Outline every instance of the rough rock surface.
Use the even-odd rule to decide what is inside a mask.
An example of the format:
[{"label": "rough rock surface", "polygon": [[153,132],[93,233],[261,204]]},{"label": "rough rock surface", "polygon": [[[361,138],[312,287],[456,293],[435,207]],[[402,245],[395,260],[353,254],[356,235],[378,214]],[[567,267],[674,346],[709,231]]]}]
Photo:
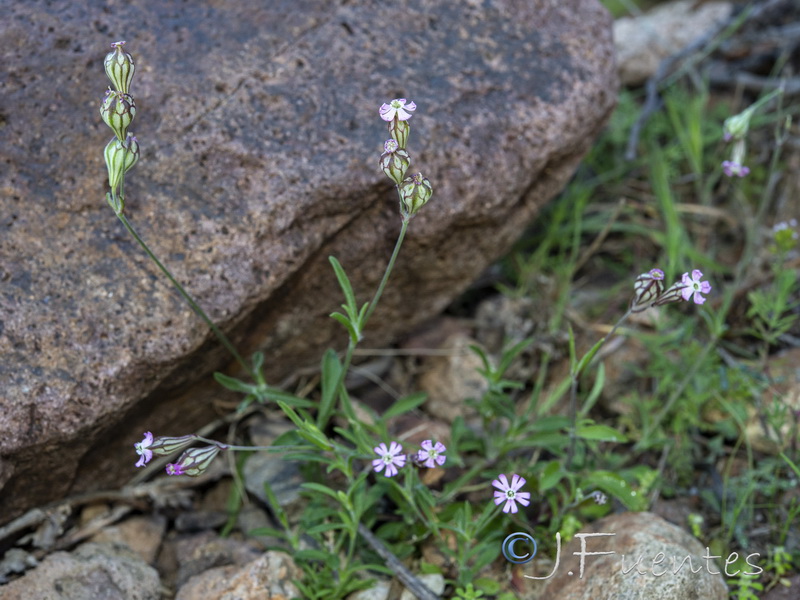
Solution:
[{"label": "rough rock surface", "polygon": [[587,555],[583,557],[584,569],[581,575],[581,541],[577,536],[563,547],[557,569],[540,596],[541,600],[661,600],[725,600],[729,596],[723,577],[726,556],[721,558],[722,562],[703,559],[708,551],[690,534],[653,514],[644,512],[618,514],[597,521],[581,532],[587,534],[610,533],[614,536],[586,537],[584,552],[607,553],[603,555]]},{"label": "rough rock surface", "polygon": [[122,600],[160,600],[161,594],[158,573],[126,546],[101,543],[87,543],[72,552],[57,552],[50,555],[37,567],[21,578],[0,588],[0,595],[5,600],[38,600],[87,599]]},{"label": "rough rock surface", "polygon": [[281,552],[269,551],[243,567],[231,566],[213,568],[193,577],[177,591],[176,600],[288,600],[299,596],[299,592],[291,580],[300,578],[302,574],[287,555]]},{"label": "rough rock surface", "polygon": [[679,52],[688,45],[712,31],[729,17],[733,9],[733,3],[722,1],[711,1],[697,2],[693,0],[679,0],[661,4],[644,14],[633,17],[623,17],[616,20],[613,27],[620,80],[623,85],[638,85],[643,83],[656,72],[661,61]]},{"label": "rough rock surface", "polygon": [[387,132],[376,107],[396,96],[417,101],[409,146],[415,164],[434,182],[434,197],[412,224],[393,277],[367,332],[366,345],[381,345],[441,310],[516,239],[541,206],[562,188],[614,106],[616,86],[610,19],[597,0],[456,0],[219,2],[202,0],[188,4],[143,0],[117,2],[53,0],[47,3],[11,3],[0,27],[0,153],[0,395],[0,521],[5,522],[26,508],[74,492],[118,484],[133,475],[132,445],[148,429],[165,436],[184,434],[213,417],[212,401],[222,394],[208,377],[215,368],[236,372],[200,320],[186,308],[105,205],[106,176],[101,151],[111,135],[97,113],[107,82],[101,63],[110,43],[122,39],[138,63],[131,90],[139,109],[131,131],[139,138],[143,156],[126,180],[127,215],[137,229],[244,354],[263,348],[271,382],[320,359],[322,348],[345,341],[344,331],[327,316],[341,301],[327,257],[335,254],[351,276],[358,298],[365,301],[380,279],[400,225],[394,192],[376,165]]}]

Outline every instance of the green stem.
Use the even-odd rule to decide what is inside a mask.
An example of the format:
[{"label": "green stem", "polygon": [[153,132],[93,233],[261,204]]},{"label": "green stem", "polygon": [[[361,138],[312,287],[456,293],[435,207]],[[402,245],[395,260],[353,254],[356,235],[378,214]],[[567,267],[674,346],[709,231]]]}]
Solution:
[{"label": "green stem", "polygon": [[402,226],[391,257],[386,269],[383,277],[365,315],[362,325],[364,327],[378,304],[393,268],[403,242],[408,226],[410,219],[404,217],[402,221]]},{"label": "green stem", "polygon": [[[379,301],[393,269],[407,230],[410,218],[403,217],[401,229],[392,254],[382,279],[378,287],[361,324],[359,333],[362,332]],[[339,390],[350,367],[357,342],[351,339],[348,345],[339,378],[335,389]]]},{"label": "green stem", "polygon": [[255,381],[257,379],[256,375],[251,368],[241,356],[223,332],[219,329],[170,272],[153,253],[148,246],[138,234],[123,213],[117,213],[118,217],[128,231],[134,238],[150,258],[170,281],[196,314],[202,318],[222,344],[242,367]]}]

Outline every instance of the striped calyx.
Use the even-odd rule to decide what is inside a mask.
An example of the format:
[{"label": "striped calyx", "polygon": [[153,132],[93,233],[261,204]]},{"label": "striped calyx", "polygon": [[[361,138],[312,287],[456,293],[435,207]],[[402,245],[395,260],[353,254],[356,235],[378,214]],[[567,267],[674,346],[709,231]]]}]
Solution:
[{"label": "striped calyx", "polygon": [[385,151],[380,158],[380,165],[382,170],[394,183],[398,185],[402,183],[410,163],[410,158],[406,150],[399,148],[397,142],[393,139],[387,141],[384,146]]},{"label": "striped calyx", "polygon": [[133,60],[130,54],[124,52],[122,48],[125,43],[124,41],[112,43],[114,50],[105,56],[104,63],[105,72],[117,91],[124,94],[128,94],[135,68]]},{"label": "striped calyx", "polygon": [[136,164],[139,157],[139,145],[135,137],[128,135],[124,143],[115,136],[106,146],[104,152],[105,161],[107,165],[109,177],[109,182],[112,194],[116,195],[125,173]]},{"label": "striped calyx", "polygon": [[631,302],[631,307],[634,312],[639,312],[644,310],[649,307],[649,303],[653,302],[663,293],[664,287],[664,272],[656,268],[649,271],[638,276],[634,284],[634,296]]},{"label": "striped calyx", "polygon": [[103,120],[114,132],[119,141],[124,141],[127,137],[127,130],[136,114],[136,106],[133,98],[130,94],[115,91],[109,88],[103,101],[100,108],[100,113]]},{"label": "striped calyx", "polygon": [[390,137],[396,141],[400,149],[405,149],[407,145],[410,128],[409,124],[407,120],[400,121],[396,118],[388,123],[388,128],[390,135]]},{"label": "striped calyx", "polygon": [[400,187],[400,194],[402,203],[401,210],[404,216],[409,217],[415,215],[422,206],[427,203],[432,195],[432,187],[429,180],[423,176],[420,172],[410,177],[405,178]]}]

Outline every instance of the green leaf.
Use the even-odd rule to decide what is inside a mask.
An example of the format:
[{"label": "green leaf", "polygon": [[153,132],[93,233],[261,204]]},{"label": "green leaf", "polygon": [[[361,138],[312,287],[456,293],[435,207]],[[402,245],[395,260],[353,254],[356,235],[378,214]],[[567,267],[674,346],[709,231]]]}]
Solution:
[{"label": "green leaf", "polygon": [[342,366],[335,351],[329,348],[323,355],[321,370],[321,388],[322,396],[317,417],[317,426],[321,429],[325,427],[333,410],[334,402],[338,394],[340,378],[342,373]]},{"label": "green leaf", "polygon": [[323,432],[319,430],[314,423],[300,417],[289,405],[282,401],[278,401],[279,406],[298,428],[298,434],[306,440],[323,450],[331,450],[332,446],[330,442]]},{"label": "green leaf", "polygon": [[226,389],[247,394],[254,394],[257,390],[257,386],[252,385],[238,379],[231,377],[220,372],[215,372],[213,375],[215,380]]},{"label": "green leaf", "polygon": [[329,496],[338,502],[340,502],[340,498],[338,496],[336,491],[321,484],[314,482],[307,482],[300,484],[302,488],[315,491]]},{"label": "green leaf", "polygon": [[285,511],[281,506],[268,481],[264,481],[263,485],[263,489],[271,509],[282,525],[287,532],[289,528],[289,521]]},{"label": "green leaf", "polygon": [[576,377],[578,372],[576,368],[577,361],[576,354],[576,348],[574,334],[571,325],[568,325],[569,343],[570,369],[571,377]]},{"label": "green leaf", "polygon": [[348,317],[339,312],[335,312],[328,315],[332,318],[338,322],[343,325],[348,332],[350,338],[354,343],[358,341],[359,336],[356,328]]},{"label": "green leaf", "polygon": [[319,550],[311,549],[307,549],[303,550],[299,550],[293,554],[293,559],[299,561],[319,561],[327,565],[332,569],[336,569],[338,567],[339,557],[337,554]]},{"label": "green leaf", "polygon": [[345,525],[341,523],[323,523],[312,527],[308,529],[305,533],[309,535],[315,535],[319,533],[323,533],[327,531],[340,530],[346,529]]},{"label": "green leaf", "polygon": [[307,399],[301,398],[277,388],[267,387],[260,391],[260,396],[266,399],[284,403],[288,406],[299,408],[310,408],[316,405],[315,403]]},{"label": "green leaf", "polygon": [[604,343],[605,341],[605,337],[603,337],[582,357],[573,373],[574,377],[578,377],[594,357]]},{"label": "green leaf", "polygon": [[[357,321],[358,325],[357,332],[363,331],[365,324],[365,317],[370,304],[369,302],[365,302],[358,314]],[[360,341],[360,335],[357,335],[357,339],[355,339],[355,343],[356,342]]]},{"label": "green leaf", "polygon": [[589,425],[581,425],[577,427],[576,435],[582,439],[602,441],[619,442],[624,442],[628,441],[624,435],[611,427],[600,424],[593,424]]},{"label": "green leaf", "polygon": [[421,405],[427,399],[427,395],[423,392],[418,392],[404,397],[396,401],[383,415],[383,419],[387,419],[401,415],[414,409]]},{"label": "green leaf", "polygon": [[346,301],[346,308],[351,315],[355,315],[357,310],[354,293],[348,278],[343,268],[336,258],[332,256],[329,256],[329,260],[332,265],[341,288],[344,294]]},{"label": "green leaf", "polygon": [[605,372],[604,363],[599,363],[597,369],[597,375],[595,382],[580,411],[578,416],[581,417],[585,416],[598,399],[604,386],[605,378]]},{"label": "green leaf", "polygon": [[632,511],[642,511],[646,509],[648,504],[647,496],[635,490],[619,475],[615,473],[607,471],[596,471],[586,476],[581,485],[582,489],[586,490],[595,487],[618,499],[625,507]]},{"label": "green leaf", "polygon": [[559,461],[554,460],[547,463],[539,476],[539,493],[543,493],[556,486],[563,476],[563,473],[561,465]]},{"label": "green leaf", "polygon": [[508,349],[504,351],[499,365],[497,371],[500,373],[505,373],[508,369],[513,361],[519,354],[533,343],[533,338],[527,338],[522,340]]},{"label": "green leaf", "polygon": [[252,363],[254,372],[259,373],[263,365],[265,356],[264,357],[264,353],[259,351],[260,352],[255,352],[252,356]]}]

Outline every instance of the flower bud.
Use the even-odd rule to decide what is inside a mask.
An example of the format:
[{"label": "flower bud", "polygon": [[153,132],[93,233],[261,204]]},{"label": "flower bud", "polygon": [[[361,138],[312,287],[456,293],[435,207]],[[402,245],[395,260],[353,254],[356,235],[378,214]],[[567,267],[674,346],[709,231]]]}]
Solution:
[{"label": "flower bud", "polygon": [[188,449],[182,454],[176,463],[167,464],[166,470],[168,475],[185,475],[194,477],[199,475],[206,470],[219,452],[221,447],[214,445]]},{"label": "flower bud", "polygon": [[109,183],[113,194],[116,195],[118,189],[123,179],[124,174],[135,165],[139,157],[139,145],[135,137],[128,134],[125,143],[114,137],[106,146],[104,152],[105,161],[107,165],[109,177]]},{"label": "flower bud", "polygon": [[133,60],[130,54],[124,52],[121,47],[126,43],[123,41],[112,43],[114,50],[105,56],[104,63],[105,72],[117,91],[128,95],[130,85],[134,72],[135,68]]},{"label": "flower bud", "polygon": [[384,145],[385,153],[380,156],[380,165],[383,172],[398,185],[402,183],[410,163],[410,157],[406,150],[400,148],[396,140],[392,139],[387,141]]},{"label": "flower bud", "polygon": [[406,217],[415,215],[422,206],[427,203],[432,195],[432,187],[428,179],[424,178],[420,172],[410,177],[406,177],[403,181],[400,187],[400,193],[402,205],[401,212]]},{"label": "flower bud", "polygon": [[649,307],[649,303],[653,301],[663,292],[664,286],[664,272],[659,269],[653,269],[647,273],[644,273],[638,276],[634,284],[634,296],[631,301],[631,309],[635,312],[640,312]]},{"label": "flower bud", "polygon": [[114,132],[120,141],[124,141],[127,136],[127,129],[131,123],[136,113],[136,109],[133,97],[128,94],[115,91],[109,88],[100,108],[100,113],[103,120]]},{"label": "flower bud", "polygon": [[409,120],[400,120],[395,118],[388,123],[388,129],[390,134],[390,138],[395,139],[400,149],[406,149],[410,127],[408,121]]},{"label": "flower bud", "polygon": [[730,117],[725,120],[723,126],[723,137],[724,141],[739,140],[744,139],[748,131],[750,123],[754,110],[747,109],[736,115]]}]

